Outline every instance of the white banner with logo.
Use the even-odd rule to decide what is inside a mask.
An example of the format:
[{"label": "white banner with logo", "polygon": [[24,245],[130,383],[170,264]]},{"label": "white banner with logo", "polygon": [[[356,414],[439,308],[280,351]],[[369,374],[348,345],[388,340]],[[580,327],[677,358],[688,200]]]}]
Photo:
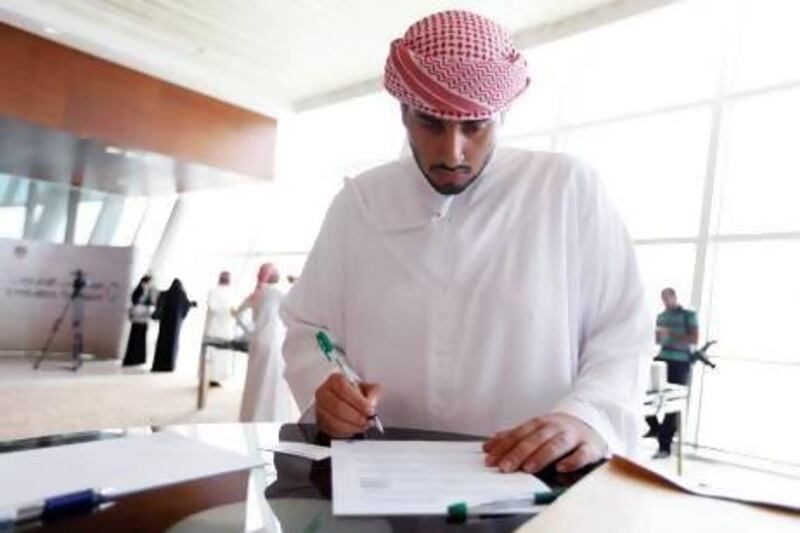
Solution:
[{"label": "white banner with logo", "polygon": [[85,274],[86,284],[82,290],[83,302],[83,352],[105,358],[118,358],[128,305],[127,291],[131,284],[133,261],[133,247],[77,246],[11,239],[0,239],[0,351],[39,351],[44,347],[57,319],[65,312],[64,318],[54,338],[50,352],[71,352],[73,337],[72,298],[76,271],[80,269]]}]

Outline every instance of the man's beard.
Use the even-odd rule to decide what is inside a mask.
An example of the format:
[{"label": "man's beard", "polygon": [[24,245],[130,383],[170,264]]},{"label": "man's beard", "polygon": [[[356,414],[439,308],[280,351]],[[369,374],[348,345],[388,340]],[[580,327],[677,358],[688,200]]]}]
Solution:
[{"label": "man's beard", "polygon": [[[471,179],[462,184],[437,184],[423,167],[414,144],[409,138],[409,145],[416,163],[426,180],[433,189],[440,194],[447,196],[459,195],[472,185],[480,177],[494,154],[495,146],[492,146],[491,150],[479,169]],[[437,168],[452,171],[463,167],[461,165],[455,169],[449,168],[442,164],[431,165],[430,171]],[[471,173],[471,168],[467,165],[463,165],[464,169]]]}]

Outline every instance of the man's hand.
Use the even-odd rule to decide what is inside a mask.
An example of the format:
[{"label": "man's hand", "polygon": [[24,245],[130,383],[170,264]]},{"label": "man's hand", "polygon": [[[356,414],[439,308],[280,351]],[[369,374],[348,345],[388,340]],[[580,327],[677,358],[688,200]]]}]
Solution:
[{"label": "man's hand", "polygon": [[535,418],[513,429],[499,433],[485,443],[483,448],[487,455],[485,461],[487,466],[498,466],[502,472],[511,472],[521,470],[530,473],[535,473],[557,460],[556,469],[560,472],[572,472],[603,458],[607,447],[605,442],[595,430],[577,418],[569,415],[559,413]]},{"label": "man's hand", "polygon": [[320,430],[333,437],[344,438],[366,431],[371,422],[369,417],[374,416],[377,404],[383,391],[382,385],[371,383],[361,383],[358,390],[348,382],[343,375],[337,373],[331,375],[316,391],[315,395],[316,413],[317,424]]}]

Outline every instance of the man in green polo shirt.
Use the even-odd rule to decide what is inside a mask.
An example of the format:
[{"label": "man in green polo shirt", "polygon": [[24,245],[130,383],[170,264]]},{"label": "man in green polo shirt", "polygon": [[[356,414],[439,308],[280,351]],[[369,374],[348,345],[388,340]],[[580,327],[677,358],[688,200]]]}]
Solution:
[{"label": "man in green polo shirt", "polygon": [[[661,349],[655,360],[667,362],[667,381],[674,384],[688,385],[691,377],[691,354],[698,341],[698,325],[696,312],[684,308],[679,304],[675,290],[671,288],[665,288],[660,295],[666,309],[657,316],[656,329],[656,343],[660,345]],[[659,444],[659,449],[653,458],[664,458],[670,456],[672,440],[677,429],[678,418],[677,413],[668,413],[660,424],[655,416],[649,416],[645,419],[650,429],[645,437],[657,437]]]},{"label": "man in green polo shirt", "polygon": [[690,363],[690,355],[698,340],[698,326],[697,317],[694,311],[683,308],[678,302],[675,290],[671,288],[665,288],[661,295],[665,310],[658,315],[656,326],[656,343],[662,347],[656,359],[669,362]]}]

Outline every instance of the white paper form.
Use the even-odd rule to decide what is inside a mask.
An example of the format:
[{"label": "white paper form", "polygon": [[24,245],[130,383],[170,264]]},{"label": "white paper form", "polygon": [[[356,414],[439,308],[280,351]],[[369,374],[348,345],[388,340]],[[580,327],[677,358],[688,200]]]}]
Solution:
[{"label": "white paper form", "polygon": [[169,432],[125,437],[0,454],[0,507],[12,507],[36,500],[85,489],[108,489],[113,493],[123,494],[208,476],[248,469],[263,464],[263,459],[249,457],[213,446]]},{"label": "white paper form", "polygon": [[530,498],[537,492],[548,492],[549,487],[533,475],[522,473],[501,473],[495,468],[485,467],[481,442],[380,441],[333,441],[331,447],[332,457],[333,513],[338,516],[395,515],[442,515],[447,513],[448,506],[461,501],[470,506],[507,499]]},{"label": "white paper form", "polygon": [[263,446],[261,449],[265,451],[276,452],[301,457],[315,461],[323,460],[329,458],[331,453],[329,447],[322,446],[305,443],[285,441],[278,442]]}]

